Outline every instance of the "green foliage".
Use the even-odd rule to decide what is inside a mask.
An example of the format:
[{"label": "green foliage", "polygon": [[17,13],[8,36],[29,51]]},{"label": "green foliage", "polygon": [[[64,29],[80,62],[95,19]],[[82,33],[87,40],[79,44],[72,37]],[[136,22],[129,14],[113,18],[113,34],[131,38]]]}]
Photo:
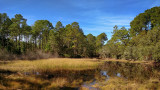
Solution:
[{"label": "green foliage", "polygon": [[131,28],[128,30],[124,27],[123,27],[120,29],[119,30],[117,25],[113,27],[113,33],[112,37],[107,43],[100,51],[99,54],[100,52],[101,57],[105,57],[121,59],[123,58],[129,60],[151,60],[160,61],[160,39],[160,7],[154,7],[150,9],[149,9],[135,17],[133,21],[130,24]]},{"label": "green foliage", "polygon": [[160,42],[156,43],[156,45],[153,50],[155,51],[153,51],[154,55],[153,53],[153,59],[156,61],[160,62]]},{"label": "green foliage", "polygon": [[86,42],[87,42],[86,37],[84,34],[82,30],[77,22],[73,22],[70,26],[70,24],[67,25],[65,29],[66,29],[66,34],[65,43],[67,47],[66,52],[66,54],[69,54],[73,57],[85,57],[86,55],[86,49],[87,51],[86,47],[87,49]]},{"label": "green foliage", "polygon": [[89,57],[91,57],[95,56],[96,52],[96,45],[95,47],[96,43],[96,37],[91,34],[89,34],[86,36],[88,45],[87,46],[87,53]]},{"label": "green foliage", "polygon": [[160,18],[160,7],[154,7],[152,8],[147,10],[143,13],[140,14],[134,18],[134,19],[130,24],[131,27],[130,32],[131,36],[135,36],[139,34],[141,31],[146,30],[147,31],[153,29],[155,27],[160,25],[160,20],[159,22]]},{"label": "green foliage", "polygon": [[[123,35],[123,33],[125,37],[125,34],[121,29],[116,31],[113,35],[112,37],[102,49],[100,53],[103,57],[107,57],[118,58],[124,58],[128,60],[154,60],[158,61],[160,60],[159,55],[159,47],[160,35],[159,37],[160,32],[159,27],[156,27],[151,30],[147,32],[145,31],[143,31],[138,35],[131,38],[128,37],[124,39]],[[123,41],[126,40],[127,42],[127,43]],[[128,33],[127,36],[129,35]],[[103,50],[105,50],[104,52]]]},{"label": "green foliage", "polygon": [[[129,36],[130,38],[128,30],[124,27],[122,27],[119,31],[117,26],[117,30],[114,30],[113,35],[111,41],[116,42],[114,43],[121,42],[123,44],[127,45],[129,41]],[[115,25],[115,27],[116,27],[116,26]]]},{"label": "green foliage", "polygon": [[[46,46],[46,44],[48,41],[49,31],[53,29],[52,23],[51,23],[47,20],[37,20],[34,25],[33,27],[32,25],[32,30],[33,28],[32,33],[33,34],[32,39],[33,37],[36,44],[35,45],[38,43],[38,45],[39,49],[41,49],[45,50]],[[38,42],[37,41],[38,38]]]},{"label": "green foliage", "polygon": [[[102,55],[103,53],[102,57],[110,57],[117,58],[118,59],[123,57],[123,52],[124,54],[125,47],[129,42],[130,38],[129,40],[129,33],[125,28],[125,27],[120,28],[122,29],[118,29],[118,26],[114,26],[113,34],[112,37],[102,49],[104,49],[107,51],[100,50],[103,51]],[[105,53],[107,54],[104,54]]]},{"label": "green foliage", "polygon": [[10,33],[9,28],[9,27],[12,23],[12,22],[9,18],[6,13],[1,14],[0,12],[0,43],[1,41],[0,46],[5,47],[5,46],[8,47],[7,38],[5,37],[8,37]]},{"label": "green foliage", "polygon": [[104,33],[102,33],[96,37],[96,50],[97,54],[100,48],[101,50],[101,48],[104,44],[107,39],[108,41],[107,35]]},{"label": "green foliage", "polygon": [[[36,51],[41,51],[47,53],[51,53],[54,55],[64,57],[93,57],[98,55],[97,51],[105,44],[103,43],[107,40],[107,36],[104,32],[96,37],[91,34],[87,35],[88,36],[84,35],[83,31],[80,27],[78,22],[74,22],[65,26],[59,21],[57,23],[54,29],[52,23],[47,20],[39,20],[35,21],[34,25],[31,26],[27,25],[27,19],[24,19],[22,15],[20,14],[16,14],[14,18],[10,19],[5,13],[3,14],[0,13],[0,41],[1,41],[0,45],[0,49],[3,48],[9,53],[19,55],[25,55],[27,56]],[[40,54],[36,54],[36,55],[38,59]],[[34,58],[36,57],[32,57],[30,58]],[[29,53],[28,54],[28,55],[25,54]]]}]

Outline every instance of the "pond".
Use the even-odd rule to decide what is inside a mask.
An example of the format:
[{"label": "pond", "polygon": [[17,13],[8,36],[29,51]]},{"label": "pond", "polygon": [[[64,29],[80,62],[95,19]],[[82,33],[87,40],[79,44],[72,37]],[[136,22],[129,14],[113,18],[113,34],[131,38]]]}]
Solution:
[{"label": "pond", "polygon": [[130,63],[114,62],[105,62],[104,64],[95,69],[81,70],[62,70],[51,72],[37,72],[39,71],[25,72],[23,73],[0,70],[0,88],[2,89],[6,88],[11,89],[9,88],[16,89],[46,89],[67,90],[83,90],[83,89],[87,90],[91,90],[112,89],[119,89],[117,88],[126,89],[132,89],[136,88],[143,87],[143,89],[153,89],[155,90],[159,88],[160,82],[160,68],[159,66],[143,64]]}]

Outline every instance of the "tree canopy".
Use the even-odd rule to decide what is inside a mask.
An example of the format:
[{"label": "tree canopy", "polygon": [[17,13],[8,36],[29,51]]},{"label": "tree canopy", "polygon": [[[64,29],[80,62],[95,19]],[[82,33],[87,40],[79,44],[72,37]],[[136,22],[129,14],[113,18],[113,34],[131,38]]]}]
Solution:
[{"label": "tree canopy", "polygon": [[14,18],[10,19],[7,15],[6,13],[0,13],[0,41],[1,39],[0,48],[3,49],[7,49],[8,52],[13,54],[20,55],[26,54],[29,52],[35,52],[35,50],[40,50],[44,53],[50,53],[54,55],[56,54],[57,55],[61,57],[93,57],[99,55],[96,51],[98,51],[104,44],[104,43],[107,39],[107,35],[104,33],[102,33],[96,37],[91,34],[87,35],[84,35],[83,31],[80,27],[78,22],[74,22],[65,26],[59,21],[57,23],[54,28],[51,22],[47,20],[38,20],[31,26],[27,25],[27,19],[23,18],[24,17],[20,14],[16,14]]},{"label": "tree canopy", "polygon": [[160,7],[154,7],[152,8],[147,10],[143,13],[141,13],[134,18],[135,19],[131,21],[130,25],[131,27],[130,32],[131,36],[134,36],[138,34],[142,31],[144,30],[147,31],[153,29],[155,27],[159,26],[160,24]]},{"label": "tree canopy", "polygon": [[127,30],[125,27],[123,27],[119,29],[117,25],[116,24],[113,28],[113,33],[112,37],[107,43],[105,46],[103,46],[99,53],[100,53],[100,56],[105,57],[121,59],[136,60],[151,60],[160,61],[159,50],[160,49],[158,45],[159,45],[160,39],[160,7],[154,7],[152,8],[147,10],[143,13],[141,13],[134,18],[134,20],[132,20],[130,24],[131,28]]}]

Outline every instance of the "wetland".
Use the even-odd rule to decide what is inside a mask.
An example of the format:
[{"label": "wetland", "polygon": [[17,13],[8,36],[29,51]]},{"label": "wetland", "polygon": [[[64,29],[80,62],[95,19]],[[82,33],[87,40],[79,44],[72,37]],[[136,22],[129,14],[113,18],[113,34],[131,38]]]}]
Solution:
[{"label": "wetland", "polygon": [[0,66],[0,88],[3,89],[43,89],[64,90],[109,90],[116,89],[116,90],[120,89],[135,90],[135,89],[140,90],[156,90],[160,89],[160,68],[159,66],[155,64],[135,63],[126,62],[114,61],[102,61],[90,59],[65,59],[61,58],[63,59],[48,59],[44,60],[26,61],[20,61],[22,60],[11,62],[5,63],[1,63]]}]

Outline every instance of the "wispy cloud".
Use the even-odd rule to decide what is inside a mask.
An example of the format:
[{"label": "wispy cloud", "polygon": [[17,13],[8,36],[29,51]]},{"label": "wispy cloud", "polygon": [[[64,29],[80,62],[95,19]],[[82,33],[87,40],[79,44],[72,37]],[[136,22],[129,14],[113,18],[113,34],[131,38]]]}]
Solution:
[{"label": "wispy cloud", "polygon": [[32,15],[25,15],[23,16],[26,20],[27,18],[27,24],[32,25],[33,25],[36,20],[36,17]]},{"label": "wispy cloud", "polygon": [[113,27],[116,25],[118,25],[120,27],[125,26],[127,29],[130,28],[130,23],[133,19],[135,17],[127,16],[118,16],[112,17],[114,16],[109,17],[103,16],[105,17],[97,17],[93,19],[95,20],[88,20],[89,26],[83,26],[83,29],[89,31],[95,31],[108,32],[112,32],[113,31]]},{"label": "wispy cloud", "polygon": [[112,26],[115,25],[122,26],[126,26],[130,25],[130,23],[133,19],[135,17],[127,16],[116,16],[112,17],[100,17],[98,22],[103,24],[104,25]]},{"label": "wispy cloud", "polygon": [[103,16],[101,17],[96,17],[87,21],[88,23],[85,27],[84,23],[81,28],[84,30],[85,34],[90,34],[88,33],[92,32],[92,34],[96,35],[96,36],[103,32],[105,32],[107,35],[108,39],[111,39],[112,35],[113,27],[116,25],[118,25],[120,29],[122,26],[125,26],[126,29],[129,29],[130,27],[130,23],[133,19],[135,17],[129,16]]},{"label": "wispy cloud", "polygon": [[153,3],[150,8],[157,6],[160,6],[160,0],[153,0]]}]

